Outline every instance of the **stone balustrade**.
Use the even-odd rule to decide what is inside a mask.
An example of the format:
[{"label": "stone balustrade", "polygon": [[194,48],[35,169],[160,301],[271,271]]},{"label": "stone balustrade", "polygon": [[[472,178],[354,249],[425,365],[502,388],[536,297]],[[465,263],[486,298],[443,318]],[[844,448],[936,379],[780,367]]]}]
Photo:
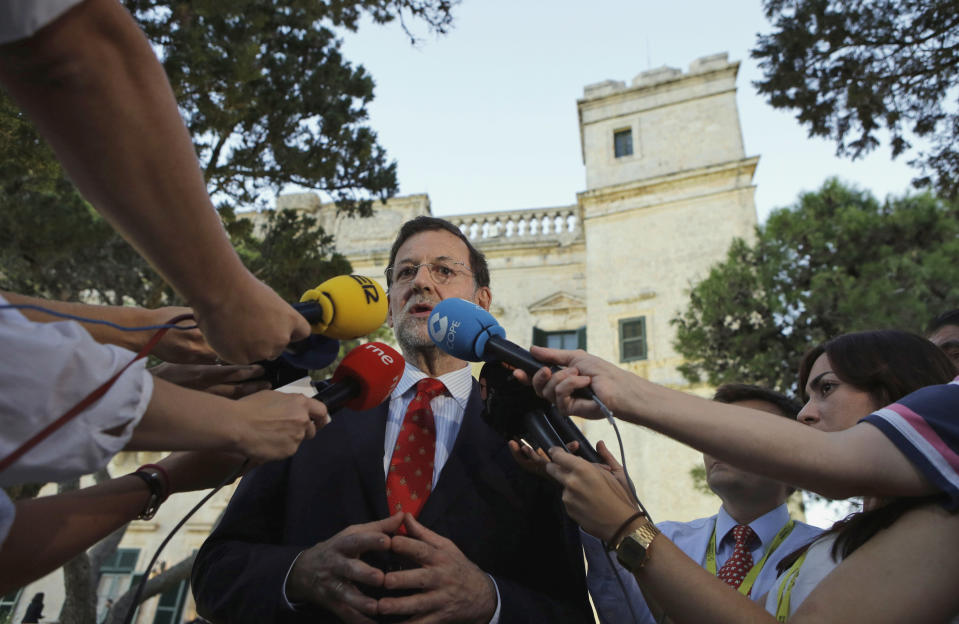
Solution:
[{"label": "stone balustrade", "polygon": [[582,214],[579,206],[570,206],[460,215],[444,217],[459,228],[472,242],[479,243],[499,241],[514,242],[577,237],[582,233]]}]

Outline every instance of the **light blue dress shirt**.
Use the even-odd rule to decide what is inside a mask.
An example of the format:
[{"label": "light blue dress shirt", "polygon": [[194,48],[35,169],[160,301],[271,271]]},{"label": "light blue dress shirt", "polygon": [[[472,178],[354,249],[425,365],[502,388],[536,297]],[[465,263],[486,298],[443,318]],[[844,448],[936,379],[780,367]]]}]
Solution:
[{"label": "light blue dress shirt", "polygon": [[[581,531],[581,535],[588,563],[587,584],[601,622],[605,624],[632,624],[636,622],[651,624],[655,622],[633,576],[618,564],[615,555],[611,553],[612,567],[608,561],[601,541]],[[734,541],[731,533],[737,522],[721,507],[717,515],[688,522],[664,522],[656,524],[660,531],[693,560],[705,568],[707,547],[715,528],[717,538],[717,569],[721,568],[733,551]],[[774,585],[778,574],[776,568],[782,558],[810,542],[822,530],[797,521],[794,529],[769,558],[757,577],[749,597],[758,603]],[[783,504],[749,524],[760,539],[751,552],[756,563],[762,558],[777,534],[789,520],[788,508]],[[619,576],[626,591],[635,619],[631,613],[615,575]]]}]

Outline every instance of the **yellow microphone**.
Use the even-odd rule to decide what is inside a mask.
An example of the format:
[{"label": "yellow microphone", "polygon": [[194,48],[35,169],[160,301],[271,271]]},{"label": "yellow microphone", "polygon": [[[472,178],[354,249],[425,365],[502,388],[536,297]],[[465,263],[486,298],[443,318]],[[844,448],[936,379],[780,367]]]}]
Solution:
[{"label": "yellow microphone", "polygon": [[386,320],[388,307],[386,293],[376,281],[360,275],[341,275],[330,279],[303,294],[299,303],[293,305],[310,323],[314,333],[340,340],[352,339],[370,334],[382,325]]}]

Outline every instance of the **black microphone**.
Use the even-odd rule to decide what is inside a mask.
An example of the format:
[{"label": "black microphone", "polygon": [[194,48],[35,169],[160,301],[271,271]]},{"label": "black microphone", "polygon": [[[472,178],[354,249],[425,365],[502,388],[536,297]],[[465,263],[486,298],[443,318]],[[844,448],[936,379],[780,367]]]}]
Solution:
[{"label": "black microphone", "polygon": [[548,449],[554,446],[565,446],[563,440],[547,418],[546,411],[552,408],[548,401],[537,396],[531,387],[521,384],[512,374],[512,369],[500,361],[490,361],[485,364],[480,372],[479,381],[483,391],[484,407],[482,414],[484,421],[495,431],[507,440],[513,440],[527,444],[534,449]]},{"label": "black microphone", "polygon": [[[462,299],[451,298],[440,301],[433,309],[428,322],[428,333],[435,344],[445,352],[459,359],[471,361],[486,361],[501,360],[527,373],[530,377],[546,364],[539,361],[526,350],[505,338],[505,331],[490,313],[474,303]],[[578,441],[582,457],[592,462],[602,463],[601,459],[589,441],[568,417],[560,414],[554,409],[549,409],[545,414],[553,428],[557,431],[565,442]],[[590,388],[585,388],[577,391],[574,395],[592,399],[605,408]]]}]

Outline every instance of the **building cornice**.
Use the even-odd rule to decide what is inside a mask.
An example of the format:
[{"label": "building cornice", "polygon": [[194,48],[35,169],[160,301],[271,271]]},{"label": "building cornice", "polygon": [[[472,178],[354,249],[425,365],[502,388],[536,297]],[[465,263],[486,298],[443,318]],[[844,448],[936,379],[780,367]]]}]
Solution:
[{"label": "building cornice", "polygon": [[[663,207],[676,202],[712,196],[718,194],[755,188],[752,181],[760,157],[755,156],[735,161],[658,176],[633,182],[584,191],[577,194],[584,221],[599,217],[646,208]],[[631,200],[627,206],[622,205],[624,200]]]}]

